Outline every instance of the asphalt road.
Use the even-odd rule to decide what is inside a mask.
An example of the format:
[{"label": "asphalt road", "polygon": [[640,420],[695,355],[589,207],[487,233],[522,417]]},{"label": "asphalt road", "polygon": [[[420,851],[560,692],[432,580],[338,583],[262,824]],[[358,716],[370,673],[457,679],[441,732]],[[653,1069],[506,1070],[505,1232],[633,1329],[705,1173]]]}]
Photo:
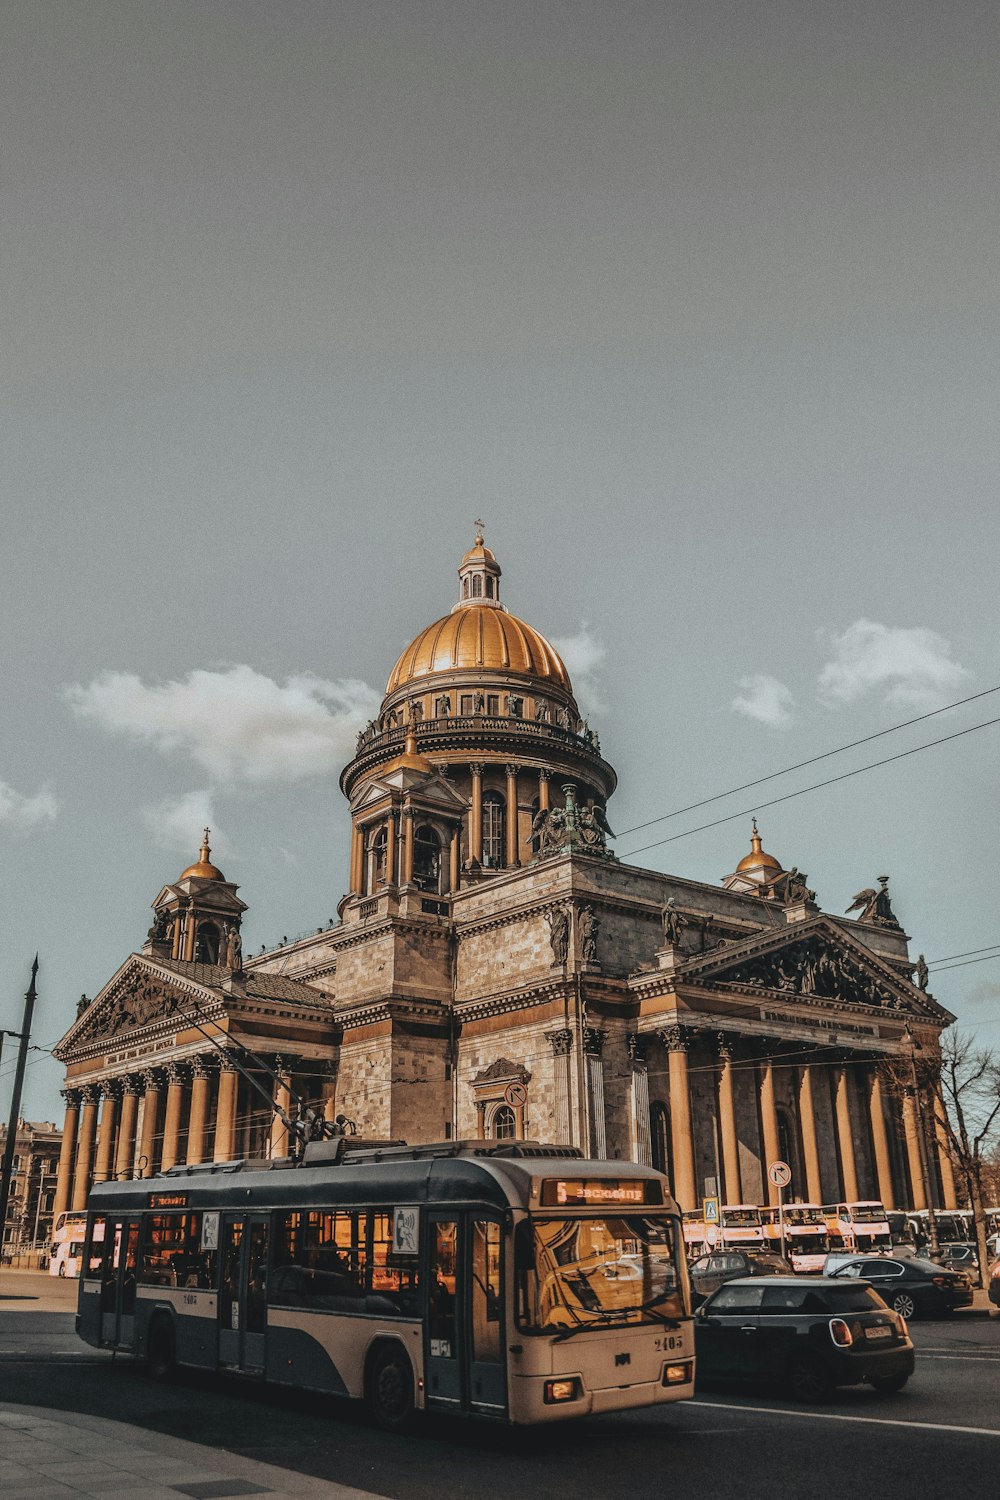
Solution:
[{"label": "asphalt road", "polygon": [[924,1500],[994,1500],[1000,1489],[1000,1325],[980,1311],[962,1313],[950,1320],[914,1324],[918,1371],[903,1393],[880,1397],[867,1388],[845,1390],[821,1408],[797,1407],[777,1393],[718,1390],[700,1393],[694,1402],[523,1432],[431,1418],[411,1437],[386,1436],[369,1426],[359,1408],[324,1398],[269,1389],[227,1378],[187,1375],[168,1386],[155,1385],[129,1358],[114,1358],[77,1343],[70,1312],[29,1311],[0,1299],[0,1399],[106,1416],[401,1500],[494,1495],[529,1500],[578,1495],[723,1500],[764,1495],[799,1500]]}]

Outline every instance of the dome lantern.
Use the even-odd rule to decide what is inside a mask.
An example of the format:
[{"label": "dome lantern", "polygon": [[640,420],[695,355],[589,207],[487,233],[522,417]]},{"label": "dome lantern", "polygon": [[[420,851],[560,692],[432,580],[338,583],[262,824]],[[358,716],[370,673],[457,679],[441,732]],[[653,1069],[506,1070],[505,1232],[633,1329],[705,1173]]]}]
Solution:
[{"label": "dome lantern", "polygon": [[483,530],[485,523],[477,519],[474,545],[464,556],[458,570],[460,581],[460,596],[454,610],[473,604],[501,607],[499,597],[499,580],[501,576],[501,569],[493,552],[484,545]]}]

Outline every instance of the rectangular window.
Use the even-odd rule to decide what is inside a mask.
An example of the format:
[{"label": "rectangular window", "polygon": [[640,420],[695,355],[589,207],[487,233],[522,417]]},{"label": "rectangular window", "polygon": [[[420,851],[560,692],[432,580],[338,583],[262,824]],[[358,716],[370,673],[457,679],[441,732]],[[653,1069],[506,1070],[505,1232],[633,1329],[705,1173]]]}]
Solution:
[{"label": "rectangular window", "polygon": [[329,1311],[416,1315],[418,1275],[416,1262],[392,1253],[392,1211],[285,1211],[274,1216],[274,1259],[269,1295],[271,1305],[324,1309]]},{"label": "rectangular window", "polygon": [[210,1290],[216,1286],[217,1250],[202,1248],[202,1214],[198,1212],[148,1214],[139,1281],[145,1285],[174,1286]]},{"label": "rectangular window", "polygon": [[495,694],[489,694],[486,698],[486,711],[489,716],[499,716],[499,695]]},{"label": "rectangular window", "polygon": [[105,1250],[106,1222],[105,1218],[95,1218],[92,1222],[89,1242],[85,1261],[84,1276],[90,1278],[101,1277]]},{"label": "rectangular window", "polygon": [[460,714],[463,716],[472,716],[474,711],[474,696],[470,694],[463,694],[460,698]]}]

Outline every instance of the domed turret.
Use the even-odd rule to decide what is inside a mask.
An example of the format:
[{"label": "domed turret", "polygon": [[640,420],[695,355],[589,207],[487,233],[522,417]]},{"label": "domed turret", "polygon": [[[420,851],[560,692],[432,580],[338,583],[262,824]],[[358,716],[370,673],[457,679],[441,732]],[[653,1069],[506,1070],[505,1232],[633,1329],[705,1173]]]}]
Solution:
[{"label": "domed turret", "polygon": [[[450,611],[420,631],[404,650],[392,670],[378,718],[359,735],[356,758],[344,769],[340,784],[355,810],[355,844],[351,864],[351,889],[355,895],[400,885],[400,873],[421,867],[415,854],[397,855],[396,840],[407,836],[406,808],[417,795],[416,778],[423,774],[429,784],[422,822],[412,837],[441,844],[441,859],[424,858],[439,896],[492,872],[528,862],[538,850],[539,838],[532,830],[539,812],[550,809],[550,789],[575,788],[579,805],[602,808],[617,784],[613,769],[601,756],[597,736],[579,714],[569,673],[557,652],[539,631],[510,612],[500,598],[501,568],[478,523],[474,543],[459,563],[459,598]],[[432,815],[431,780],[440,788],[443,780],[461,810]],[[396,829],[388,829],[373,783],[384,782],[387,797],[394,799]]]},{"label": "domed turret", "polygon": [[763,850],[755,817],[752,822],[751,851],[741,859],[736,868],[736,873],[757,880],[762,883],[769,881],[782,871],[782,866],[777,859]]},{"label": "domed turret", "polygon": [[190,878],[222,881],[226,880],[223,874],[210,860],[209,828],[205,827],[203,834],[203,840],[200,848],[198,861],[185,869],[179,878],[182,881]]}]

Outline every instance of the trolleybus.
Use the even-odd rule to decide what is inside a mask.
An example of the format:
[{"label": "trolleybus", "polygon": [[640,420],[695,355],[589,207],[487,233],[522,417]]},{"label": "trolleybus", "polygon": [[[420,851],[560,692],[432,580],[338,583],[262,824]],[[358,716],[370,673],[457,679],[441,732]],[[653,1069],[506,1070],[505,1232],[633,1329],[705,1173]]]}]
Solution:
[{"label": "trolleybus", "polygon": [[177,1365],[231,1371],[264,1380],[367,1400],[377,1421],[388,1428],[405,1424],[414,1410],[436,1409],[525,1423],[673,1401],[693,1394],[694,1343],[680,1213],[664,1176],[645,1166],[583,1159],[573,1148],[518,1143],[455,1142],[413,1148],[341,1138],[307,1145],[302,1164],[279,1160],[178,1167],[143,1181],[99,1183],[91,1192],[77,1328],[88,1344],[132,1352],[163,1378]]}]

